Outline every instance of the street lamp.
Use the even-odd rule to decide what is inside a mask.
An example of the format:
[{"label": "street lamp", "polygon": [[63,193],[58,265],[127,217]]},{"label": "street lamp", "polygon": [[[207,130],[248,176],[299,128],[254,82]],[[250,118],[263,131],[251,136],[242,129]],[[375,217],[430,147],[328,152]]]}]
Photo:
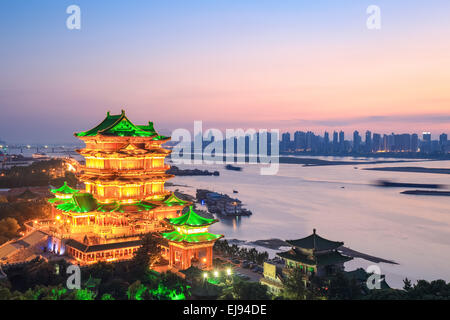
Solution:
[{"label": "street lamp", "polygon": [[214,276],[216,277],[220,276],[219,275],[218,271],[214,271]]},{"label": "street lamp", "polygon": [[231,268],[228,268],[226,269],[227,275],[231,275],[232,273]]}]

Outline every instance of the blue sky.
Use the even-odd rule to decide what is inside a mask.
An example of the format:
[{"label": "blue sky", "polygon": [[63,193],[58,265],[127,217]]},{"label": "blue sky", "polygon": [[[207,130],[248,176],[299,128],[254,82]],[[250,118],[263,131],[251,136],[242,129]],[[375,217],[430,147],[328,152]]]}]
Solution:
[{"label": "blue sky", "polygon": [[[395,131],[424,130],[439,132],[449,127],[449,69],[450,1],[337,1],[270,1],[222,0],[196,1],[43,1],[3,0],[0,4],[0,138],[13,142],[42,142],[73,141],[72,133],[89,127],[101,120],[108,109],[116,113],[125,107],[131,120],[137,122],[155,121],[156,127],[168,131],[177,127],[191,128],[193,120],[203,120],[206,125],[222,128],[247,127],[279,128],[283,130],[333,130],[340,126],[347,131],[364,128],[381,132],[394,127]],[[366,29],[366,7],[372,3],[382,8],[382,30],[373,32]],[[81,30],[68,30],[65,25],[67,7],[73,3],[81,7]]]}]

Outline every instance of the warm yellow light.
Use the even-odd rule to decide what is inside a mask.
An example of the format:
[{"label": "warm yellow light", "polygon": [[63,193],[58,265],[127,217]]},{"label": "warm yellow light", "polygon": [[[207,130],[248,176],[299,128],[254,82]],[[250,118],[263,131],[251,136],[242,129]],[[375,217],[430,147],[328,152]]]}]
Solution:
[{"label": "warm yellow light", "polygon": [[203,262],[206,263],[207,259],[205,258],[203,258]]},{"label": "warm yellow light", "polygon": [[227,271],[227,275],[231,275],[232,271],[231,272],[231,268],[227,268],[226,273]]},{"label": "warm yellow light", "polygon": [[36,220],[33,222],[36,224],[39,222]]},{"label": "warm yellow light", "polygon": [[59,216],[60,215],[56,216],[56,220],[58,220],[58,221],[62,218]]},{"label": "warm yellow light", "polygon": [[208,273],[204,272],[206,273],[203,273],[203,277],[206,278],[208,277]]},{"label": "warm yellow light", "polygon": [[219,276],[219,272],[218,271],[214,271],[214,276],[217,277]]}]

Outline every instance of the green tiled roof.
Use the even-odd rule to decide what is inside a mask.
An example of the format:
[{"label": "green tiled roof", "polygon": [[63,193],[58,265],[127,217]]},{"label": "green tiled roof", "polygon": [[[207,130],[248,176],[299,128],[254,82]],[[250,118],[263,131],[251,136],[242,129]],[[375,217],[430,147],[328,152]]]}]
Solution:
[{"label": "green tiled roof", "polygon": [[97,211],[104,212],[121,212],[121,213],[129,211],[146,211],[154,209],[157,206],[153,204],[145,201],[140,201],[136,203],[126,204],[121,204],[116,202],[105,204],[100,205],[97,209]]},{"label": "green tiled roof", "polygon": [[138,126],[133,124],[126,116],[124,111],[122,109],[122,113],[119,115],[112,115],[108,112],[106,117],[100,124],[93,128],[89,130],[83,132],[75,133],[75,136],[80,137],[84,137],[95,136],[99,134],[105,135],[125,137],[151,137],[155,140],[163,140],[168,139],[168,137],[160,136],[154,129],[152,121],[146,126]]},{"label": "green tiled roof", "polygon": [[97,209],[98,205],[97,201],[93,198],[92,194],[86,193],[77,193],[73,195],[72,200],[65,203],[59,204],[56,208],[66,212],[75,212],[82,213],[94,211]]},{"label": "green tiled roof", "polygon": [[314,233],[309,236],[301,239],[293,240],[286,240],[286,242],[295,247],[306,249],[313,249],[317,251],[333,250],[339,248],[344,244],[343,242],[333,241],[323,238],[316,234],[315,230],[314,228]]},{"label": "green tiled roof", "polygon": [[177,242],[185,242],[192,243],[207,242],[216,240],[224,236],[220,235],[208,233],[202,233],[186,235],[187,234],[181,234],[176,231],[172,231],[174,232],[166,233],[162,233],[162,236],[166,239],[170,241]]},{"label": "green tiled roof", "polygon": [[314,256],[308,256],[300,252],[299,250],[292,249],[285,252],[277,253],[278,256],[285,259],[294,261],[302,263],[309,265],[318,265],[322,266],[338,264],[344,263],[353,259],[352,257],[345,256],[341,254],[337,251],[333,251],[321,254],[318,254]]},{"label": "green tiled roof", "polygon": [[63,186],[59,187],[61,188],[55,189],[54,189],[49,190],[53,193],[67,194],[71,194],[78,193],[79,191],[79,190],[71,188],[72,187],[68,186],[66,180],[63,185]]},{"label": "green tiled roof", "polygon": [[168,219],[168,222],[173,225],[180,226],[190,226],[194,227],[210,225],[218,221],[215,219],[211,219],[205,218],[199,215],[193,211],[193,207],[189,205],[189,211],[185,213],[185,214],[181,216],[176,218]]},{"label": "green tiled roof", "polygon": [[72,201],[72,198],[60,199],[62,198],[52,198],[47,200],[48,202],[53,204],[56,203],[63,204],[61,203],[66,203]]},{"label": "green tiled roof", "polygon": [[107,250],[122,249],[120,248],[134,247],[141,246],[142,244],[142,240],[136,240],[120,242],[110,243],[106,244],[92,245],[87,245],[83,243],[77,241],[73,239],[68,239],[65,243],[66,245],[76,249],[83,252],[88,253],[102,251]]},{"label": "green tiled roof", "polygon": [[167,206],[171,206],[176,205],[181,206],[186,204],[189,202],[179,199],[178,196],[177,198],[173,192],[164,202]]}]

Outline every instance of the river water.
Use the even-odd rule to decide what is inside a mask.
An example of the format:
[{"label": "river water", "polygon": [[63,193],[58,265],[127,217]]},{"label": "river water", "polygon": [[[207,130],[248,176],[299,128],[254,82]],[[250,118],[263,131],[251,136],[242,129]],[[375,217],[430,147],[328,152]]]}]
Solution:
[{"label": "river water", "polygon": [[[241,172],[225,170],[223,165],[179,165],[180,168],[195,168],[221,171],[219,176],[196,176],[176,177],[169,181],[178,185],[168,188],[194,195],[197,188],[204,188],[238,197],[253,214],[252,216],[222,220],[209,228],[213,232],[223,234],[229,239],[253,240],[274,238],[287,239],[295,239],[308,236],[315,227],[319,235],[332,240],[345,242],[345,246],[373,256],[396,261],[398,265],[382,263],[378,264],[388,283],[393,287],[401,287],[404,277],[414,280],[423,279],[429,280],[442,279],[450,282],[450,197],[408,195],[400,194],[405,188],[384,188],[373,185],[378,180],[383,179],[401,182],[432,183],[450,185],[450,175],[406,172],[390,172],[362,170],[366,168],[396,166],[413,166],[435,168],[450,168],[450,161],[422,161],[424,162],[322,166],[304,166],[296,164],[281,164],[277,175],[269,176],[260,176],[260,165],[245,164]],[[352,270],[358,267],[365,267],[374,264],[358,258],[346,263],[346,270]],[[233,195],[233,189],[238,190],[238,194]],[[356,160],[351,158],[338,160]]]}]

